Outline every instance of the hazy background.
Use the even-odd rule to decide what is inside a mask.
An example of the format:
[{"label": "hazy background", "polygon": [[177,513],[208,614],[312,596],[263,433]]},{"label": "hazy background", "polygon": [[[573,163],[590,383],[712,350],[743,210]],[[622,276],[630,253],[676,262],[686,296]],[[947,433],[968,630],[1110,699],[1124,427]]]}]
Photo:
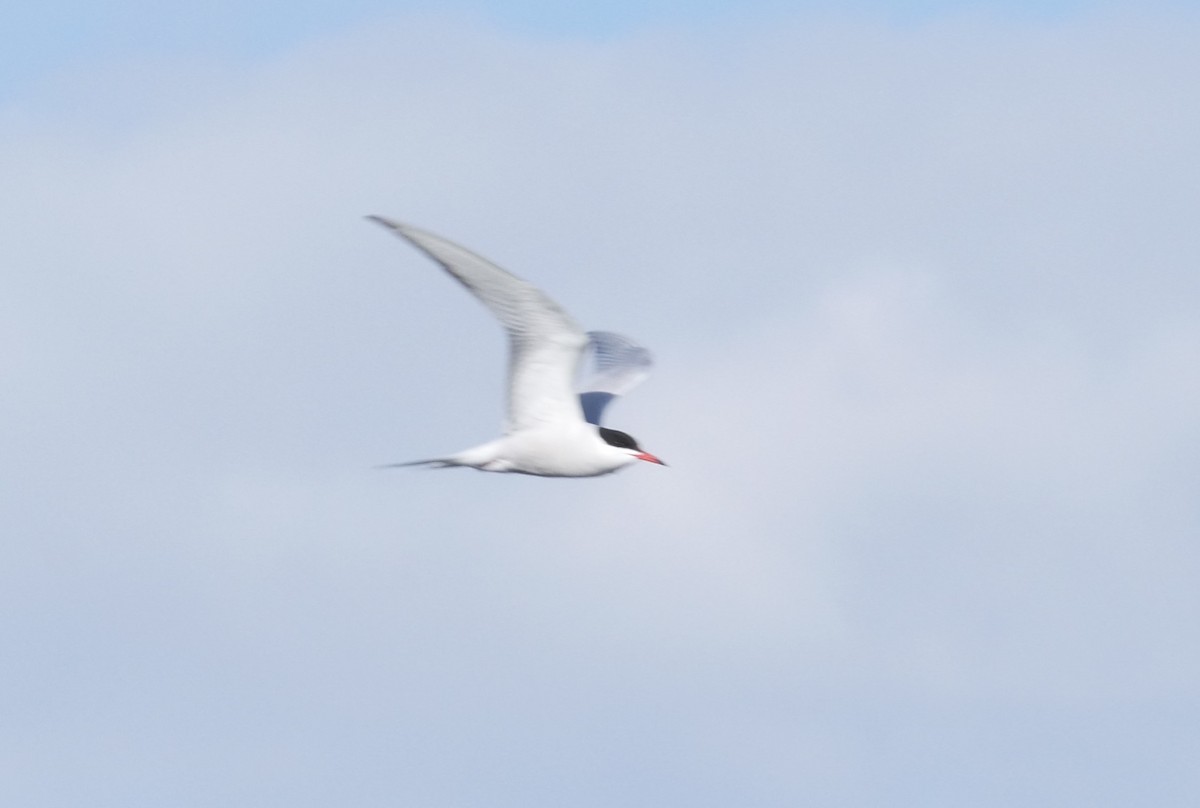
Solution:
[{"label": "hazy background", "polygon": [[[1186,3],[606,3],[569,11],[552,4],[223,1],[198,7],[68,3],[7,8],[0,78],[0,803],[16,806],[623,806],[1193,806],[1200,803],[1200,155],[1200,11]],[[489,315],[415,250],[361,219],[370,212],[410,221],[461,242],[541,285],[588,327],[624,331],[655,349],[658,372],[609,417],[670,463],[588,481],[372,468],[459,449],[497,434],[505,347]]]}]

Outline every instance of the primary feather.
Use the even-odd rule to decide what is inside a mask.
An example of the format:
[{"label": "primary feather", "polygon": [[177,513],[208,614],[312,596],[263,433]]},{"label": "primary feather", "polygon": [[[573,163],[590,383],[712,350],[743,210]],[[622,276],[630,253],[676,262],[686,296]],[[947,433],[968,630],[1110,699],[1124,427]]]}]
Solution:
[{"label": "primary feather", "polygon": [[471,251],[431,233],[378,216],[369,218],[391,229],[431,257],[464,286],[497,317],[507,332],[509,344],[508,416],[505,428],[508,433],[562,420],[583,417],[573,384],[583,347],[588,343],[585,332],[560,306],[534,286]]}]

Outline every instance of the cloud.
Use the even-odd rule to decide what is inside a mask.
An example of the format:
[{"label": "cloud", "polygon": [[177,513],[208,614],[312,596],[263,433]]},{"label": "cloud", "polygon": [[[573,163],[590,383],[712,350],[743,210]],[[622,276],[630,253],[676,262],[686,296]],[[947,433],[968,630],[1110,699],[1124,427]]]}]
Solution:
[{"label": "cloud", "polygon": [[[0,234],[8,283],[0,314],[6,541],[0,561],[0,630],[15,660],[3,677],[14,706],[2,747],[25,762],[5,796],[28,805],[51,783],[55,800],[106,803],[385,804],[602,804],[650,802],[793,804],[802,793],[845,804],[1001,804],[1014,777],[1035,803],[1072,801],[1096,782],[1164,804],[1197,788],[1179,751],[1195,747],[1190,691],[1197,674],[1196,523],[1196,235],[1186,218],[1197,176],[1197,121],[1178,81],[1193,63],[1194,18],[1128,14],[1080,16],[1046,26],[951,18],[903,29],[828,18],[722,32],[649,30],[599,42],[539,39],[433,17],[397,18],[312,41],[251,68],[156,62],[154,77],[131,83],[127,63],[63,78],[52,97],[4,110]],[[613,410],[613,420],[673,465],[589,481],[514,479],[456,472],[378,473],[372,466],[459,448],[491,436],[499,424],[504,347],[487,315],[417,253],[360,221],[374,211],[410,220],[463,242],[544,287],[587,325],[629,332],[656,350],[657,375]]]}]

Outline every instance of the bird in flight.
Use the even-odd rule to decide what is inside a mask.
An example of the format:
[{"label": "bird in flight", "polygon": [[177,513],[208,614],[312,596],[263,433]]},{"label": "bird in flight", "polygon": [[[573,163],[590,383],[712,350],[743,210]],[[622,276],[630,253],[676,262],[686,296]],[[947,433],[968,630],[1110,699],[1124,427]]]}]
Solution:
[{"label": "bird in flight", "polygon": [[[440,458],[391,465],[396,466],[469,467],[485,471],[515,473],[552,477],[587,477],[608,474],[640,460],[665,466],[661,459],[643,450],[629,434],[599,425],[606,406],[617,396],[628,391],[646,377],[652,364],[649,352],[629,339],[610,332],[584,332],[559,305],[534,286],[460,246],[431,233],[379,216],[368,216],[430,256],[492,312],[506,330],[509,341],[508,388],[508,415],[505,433],[495,440]],[[577,388],[576,379],[586,357],[594,370]]]}]

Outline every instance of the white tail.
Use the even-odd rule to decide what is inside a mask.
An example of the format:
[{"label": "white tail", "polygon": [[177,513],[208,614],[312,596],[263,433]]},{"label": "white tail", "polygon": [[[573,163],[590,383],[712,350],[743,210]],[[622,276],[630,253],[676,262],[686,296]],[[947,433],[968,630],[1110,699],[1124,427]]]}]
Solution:
[{"label": "white tail", "polygon": [[462,465],[449,459],[429,459],[425,460],[385,464],[375,467],[378,469],[382,469],[423,466],[431,468],[447,468],[456,467]]}]

